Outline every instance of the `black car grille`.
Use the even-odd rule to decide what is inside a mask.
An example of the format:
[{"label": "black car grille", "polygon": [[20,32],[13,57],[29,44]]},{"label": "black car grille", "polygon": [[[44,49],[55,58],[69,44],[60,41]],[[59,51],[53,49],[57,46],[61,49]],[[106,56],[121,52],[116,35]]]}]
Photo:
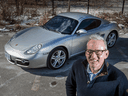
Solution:
[{"label": "black car grille", "polygon": [[23,60],[18,58],[17,60],[16,58],[16,64],[23,65],[24,66],[28,66],[29,65],[29,61],[27,60]]},{"label": "black car grille", "polygon": [[29,61],[24,59],[17,58],[14,60],[13,61],[12,56],[10,56],[10,60],[9,61],[17,65],[18,63],[18,65],[27,66],[25,67],[29,66]]}]

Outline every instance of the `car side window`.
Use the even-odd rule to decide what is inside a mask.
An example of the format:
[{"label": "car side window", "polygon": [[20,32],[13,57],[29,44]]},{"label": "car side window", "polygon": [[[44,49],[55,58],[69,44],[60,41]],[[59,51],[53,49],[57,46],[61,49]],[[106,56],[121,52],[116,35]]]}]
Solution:
[{"label": "car side window", "polygon": [[101,21],[97,19],[86,19],[82,21],[78,28],[78,30],[81,29],[89,30],[99,27],[101,23]]}]

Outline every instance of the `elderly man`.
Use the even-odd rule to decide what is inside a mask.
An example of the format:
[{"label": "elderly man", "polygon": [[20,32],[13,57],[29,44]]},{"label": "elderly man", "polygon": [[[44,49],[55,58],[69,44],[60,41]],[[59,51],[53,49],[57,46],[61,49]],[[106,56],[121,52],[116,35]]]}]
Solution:
[{"label": "elderly man", "polygon": [[86,57],[87,60],[81,61],[83,60],[79,60],[74,63],[68,77],[66,81],[66,88],[67,96],[76,96],[76,92],[77,94],[77,96],[128,96],[128,82],[126,77],[123,72],[122,72],[118,69],[107,62],[105,62],[105,60],[108,56],[109,55],[109,51],[107,49],[107,45],[105,39],[98,35],[93,35],[89,37],[91,38],[90,39],[87,44],[87,48],[85,53]]}]

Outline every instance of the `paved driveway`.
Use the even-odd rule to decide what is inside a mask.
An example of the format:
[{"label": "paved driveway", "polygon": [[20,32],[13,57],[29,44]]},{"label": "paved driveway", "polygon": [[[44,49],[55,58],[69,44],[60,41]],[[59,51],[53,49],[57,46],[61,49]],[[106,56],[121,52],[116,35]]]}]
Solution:
[{"label": "paved driveway", "polygon": [[[51,70],[47,68],[30,69],[18,67],[18,66],[8,63],[4,56],[4,46],[5,44],[10,38],[13,34],[11,33],[12,34],[5,33],[7,34],[0,33],[0,96],[66,96],[65,85],[65,81],[67,77],[67,75],[72,65],[77,59],[82,58],[84,59],[85,58],[84,53],[81,54],[71,58],[72,59],[67,60],[66,64],[60,69],[56,70]],[[128,33],[127,35],[121,34],[119,39],[115,46],[113,48],[109,49],[110,53],[110,54],[107,60],[108,62],[122,70],[128,78],[128,50],[127,52],[128,46]]]}]

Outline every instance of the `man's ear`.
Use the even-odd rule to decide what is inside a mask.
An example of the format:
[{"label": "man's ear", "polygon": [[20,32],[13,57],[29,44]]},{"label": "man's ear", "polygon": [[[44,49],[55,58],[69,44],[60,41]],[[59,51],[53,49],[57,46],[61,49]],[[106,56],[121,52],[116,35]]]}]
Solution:
[{"label": "man's ear", "polygon": [[109,50],[106,50],[105,53],[105,59],[107,59],[109,55]]}]

